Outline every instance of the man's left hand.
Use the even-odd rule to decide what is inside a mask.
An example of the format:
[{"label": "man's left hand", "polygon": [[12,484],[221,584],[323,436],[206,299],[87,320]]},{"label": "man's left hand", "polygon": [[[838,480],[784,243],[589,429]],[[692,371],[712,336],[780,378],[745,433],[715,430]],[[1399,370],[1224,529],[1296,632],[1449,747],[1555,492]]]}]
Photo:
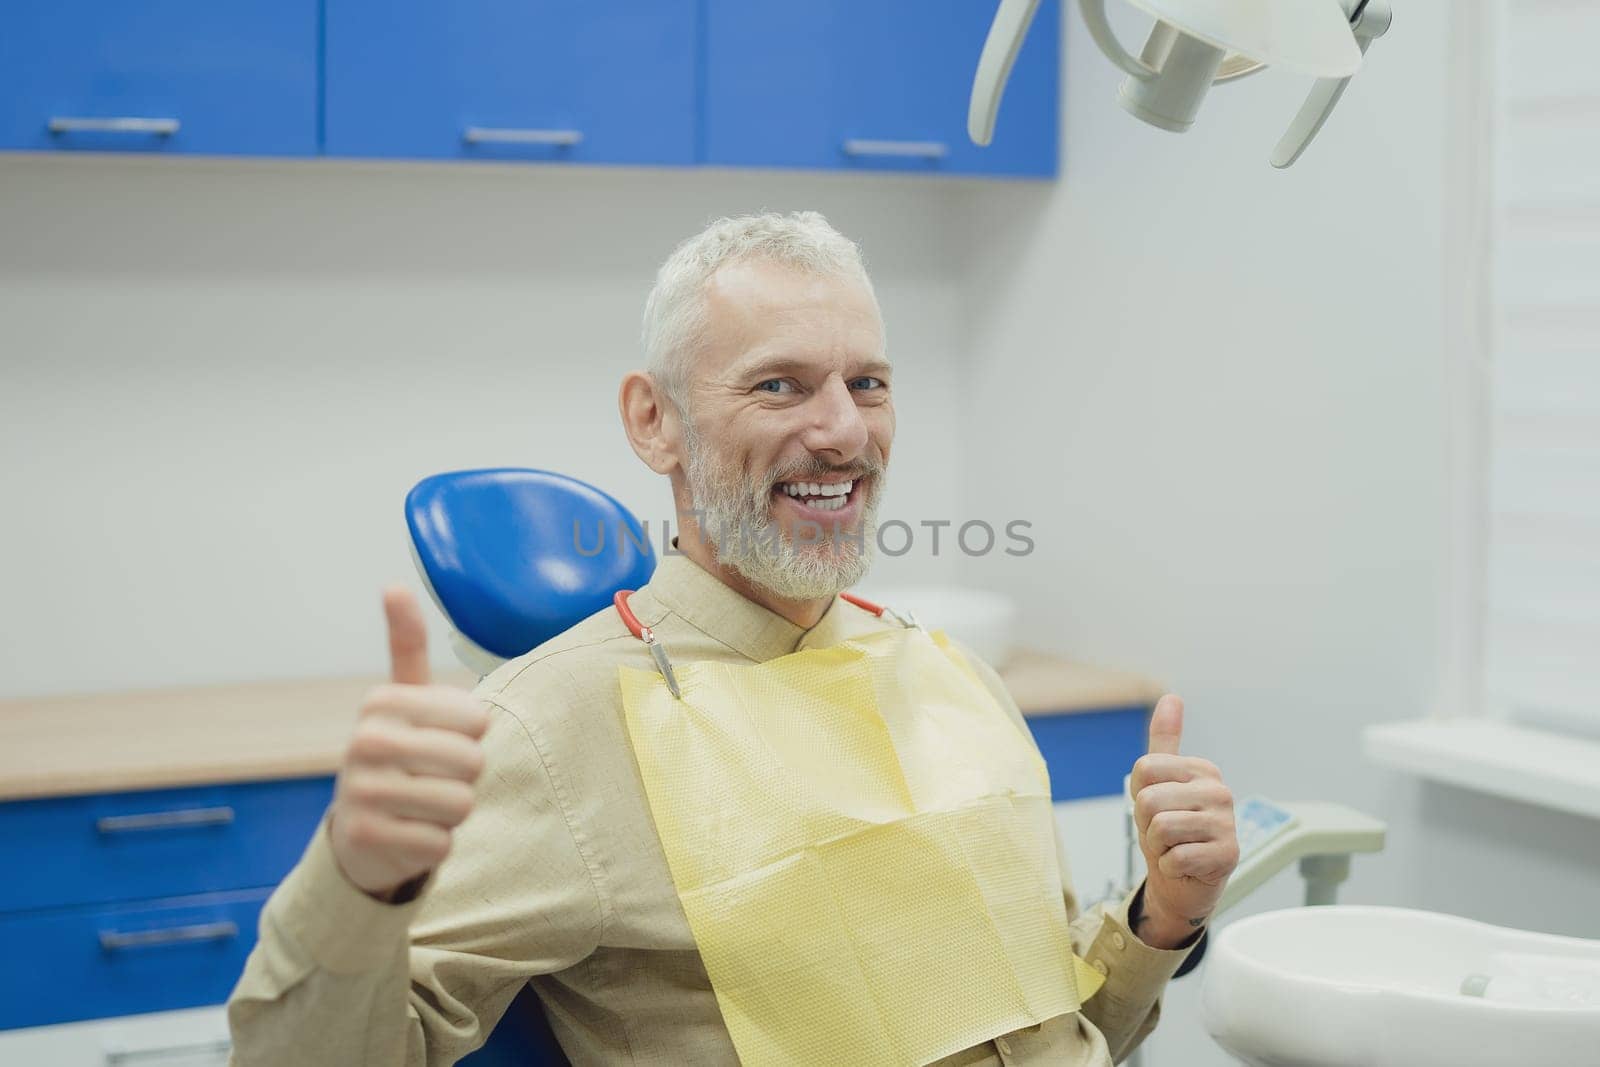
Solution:
[{"label": "man's left hand", "polygon": [[1135,763],[1131,783],[1139,841],[1147,866],[1142,912],[1134,933],[1156,948],[1174,949],[1192,938],[1214,910],[1239,859],[1232,795],[1215,764],[1206,760],[1178,755],[1183,723],[1183,701],[1169,693],[1158,701],[1149,724],[1149,752]]}]

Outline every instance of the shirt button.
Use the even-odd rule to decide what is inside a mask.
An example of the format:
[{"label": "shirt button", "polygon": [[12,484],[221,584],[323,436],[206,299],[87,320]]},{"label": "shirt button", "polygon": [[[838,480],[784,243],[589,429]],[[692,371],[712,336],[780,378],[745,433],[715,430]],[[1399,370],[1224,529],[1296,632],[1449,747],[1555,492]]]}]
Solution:
[{"label": "shirt button", "polygon": [[1005,1037],[996,1039],[996,1047],[1001,1054],[1007,1056],[1011,1054],[1011,1048],[1009,1042]]},{"label": "shirt button", "polygon": [[1126,948],[1126,941],[1123,935],[1119,932],[1113,932],[1112,938],[1112,942],[1115,948],[1120,951]]},{"label": "shirt button", "polygon": [[1107,975],[1109,969],[1102,959],[1094,959],[1091,964],[1094,970],[1103,976]]}]

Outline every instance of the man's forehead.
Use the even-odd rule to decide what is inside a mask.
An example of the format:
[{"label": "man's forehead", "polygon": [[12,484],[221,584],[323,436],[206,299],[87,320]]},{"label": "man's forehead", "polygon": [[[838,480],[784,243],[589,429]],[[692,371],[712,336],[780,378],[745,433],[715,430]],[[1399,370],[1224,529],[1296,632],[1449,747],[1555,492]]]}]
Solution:
[{"label": "man's forehead", "polygon": [[774,263],[757,261],[728,264],[706,282],[705,358],[709,356],[705,370],[742,376],[764,370],[780,373],[816,368],[820,362],[836,363],[842,355],[854,374],[888,372],[879,309],[868,285],[853,276],[812,273]]}]

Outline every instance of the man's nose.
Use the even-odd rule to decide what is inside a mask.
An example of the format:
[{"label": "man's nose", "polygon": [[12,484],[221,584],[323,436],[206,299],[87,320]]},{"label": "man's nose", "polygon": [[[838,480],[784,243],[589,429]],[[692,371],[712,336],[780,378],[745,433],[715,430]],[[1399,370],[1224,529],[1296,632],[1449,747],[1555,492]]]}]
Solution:
[{"label": "man's nose", "polygon": [[834,453],[834,462],[843,462],[855,459],[863,453],[869,439],[868,430],[852,391],[842,377],[829,377],[824,386],[814,395],[806,406],[807,424],[802,434],[802,442],[811,453]]}]

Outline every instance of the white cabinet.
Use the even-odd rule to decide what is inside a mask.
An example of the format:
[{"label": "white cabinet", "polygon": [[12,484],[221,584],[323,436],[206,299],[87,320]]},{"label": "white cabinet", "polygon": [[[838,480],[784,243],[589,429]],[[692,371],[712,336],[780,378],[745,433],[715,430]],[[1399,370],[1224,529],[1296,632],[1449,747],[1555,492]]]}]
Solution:
[{"label": "white cabinet", "polygon": [[22,1067],[226,1067],[231,1042],[224,1007],[217,1006],[29,1028],[0,1032],[0,1064]]},{"label": "white cabinet", "polygon": [[[1080,907],[1085,910],[1107,896],[1111,887],[1122,888],[1127,884],[1124,815],[1125,800],[1119,795],[1058,802],[1054,806],[1058,836]],[[1135,884],[1144,877],[1143,855],[1134,849],[1132,879]]]}]

